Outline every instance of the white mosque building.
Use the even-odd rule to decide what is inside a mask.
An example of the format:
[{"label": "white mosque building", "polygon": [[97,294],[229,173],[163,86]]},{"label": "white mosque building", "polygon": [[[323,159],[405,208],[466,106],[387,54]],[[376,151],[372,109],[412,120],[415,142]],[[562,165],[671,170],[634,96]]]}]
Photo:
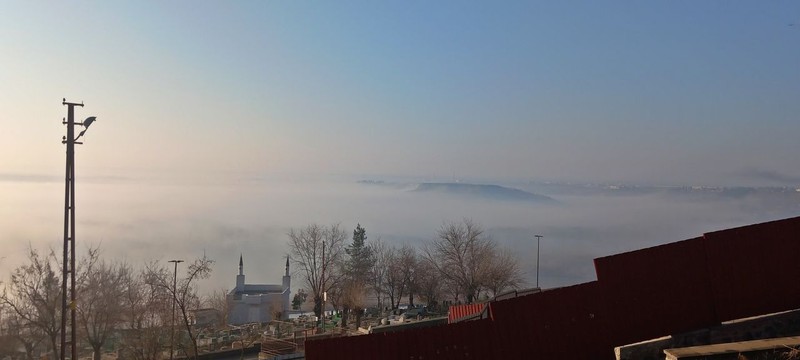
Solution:
[{"label": "white mosque building", "polygon": [[240,254],[239,273],[236,278],[236,287],[228,293],[227,300],[230,305],[229,310],[228,323],[232,325],[239,325],[249,323],[264,323],[273,320],[273,314],[280,314],[280,320],[288,319],[288,312],[290,308],[290,287],[289,260],[287,256],[285,273],[282,279],[282,284],[246,284],[243,268],[243,259]]}]

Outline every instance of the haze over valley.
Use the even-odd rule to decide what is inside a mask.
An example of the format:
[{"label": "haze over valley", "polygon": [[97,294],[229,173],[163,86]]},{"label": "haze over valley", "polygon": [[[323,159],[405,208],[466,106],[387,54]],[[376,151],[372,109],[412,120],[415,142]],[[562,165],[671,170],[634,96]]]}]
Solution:
[{"label": "haze over valley", "polygon": [[[165,261],[178,255],[189,259],[206,255],[216,261],[211,279],[200,284],[205,291],[231,287],[240,253],[244,254],[246,272],[253,281],[271,282],[280,277],[287,252],[287,231],[313,223],[323,224],[338,223],[348,232],[359,223],[367,229],[368,242],[379,238],[388,243],[419,245],[433,238],[443,222],[470,218],[478,223],[501,245],[510,248],[520,260],[529,287],[535,280],[535,234],[542,234],[540,280],[542,287],[564,286],[594,279],[593,258],[698,236],[705,232],[797,215],[800,211],[800,193],[791,187],[728,187],[654,186],[528,181],[499,181],[494,184],[480,181],[386,177],[365,179],[336,176],[309,179],[222,175],[193,180],[179,177],[137,178],[88,177],[77,186],[81,246],[99,245],[104,255],[137,264],[152,260]],[[0,270],[7,274],[24,260],[28,245],[40,250],[60,247],[63,185],[57,178],[4,176],[0,184],[6,195],[0,209],[0,226],[4,248]]]}]

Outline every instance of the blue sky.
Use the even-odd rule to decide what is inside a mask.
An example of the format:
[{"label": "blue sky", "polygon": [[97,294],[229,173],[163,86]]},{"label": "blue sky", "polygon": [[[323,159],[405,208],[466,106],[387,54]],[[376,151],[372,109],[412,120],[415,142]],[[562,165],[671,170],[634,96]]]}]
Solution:
[{"label": "blue sky", "polygon": [[150,170],[242,172],[296,174],[392,175],[434,177],[551,179],[675,183],[759,182],[741,175],[763,170],[798,177],[797,145],[800,74],[800,23],[800,3],[787,1],[765,2],[716,1],[620,2],[291,2],[287,1],[177,2],[88,2],[66,3],[4,2],[0,18],[2,100],[0,109],[6,122],[0,160],[6,173],[60,173],[61,96],[88,104],[78,116],[98,115],[99,121],[87,139],[85,171],[102,175]]},{"label": "blue sky", "polygon": [[667,185],[774,185],[800,187],[800,120],[800,1],[525,1],[521,2],[417,1],[101,1],[52,2],[0,1],[0,242],[5,248],[0,271],[8,274],[28,247],[59,246],[62,228],[64,154],[61,98],[86,102],[77,117],[98,116],[77,155],[80,242],[102,244],[109,254],[137,262],[164,256],[199,256],[205,250],[222,265],[214,285],[226,286],[233,277],[239,252],[258,254],[268,261],[248,265],[261,274],[282,274],[286,230],[311,223],[341,223],[346,230],[361,222],[373,237],[396,243],[428,240],[443,221],[469,217],[500,235],[497,241],[530,255],[529,234],[542,233],[559,254],[545,258],[543,282],[549,286],[591,279],[591,258],[694,236],[717,229],[793,215],[792,207],[776,209],[748,198],[718,203],[653,197],[564,199],[561,207],[525,207],[409,197],[404,193],[363,189],[352,182],[361,178],[525,183],[530,180],[645,183]]}]

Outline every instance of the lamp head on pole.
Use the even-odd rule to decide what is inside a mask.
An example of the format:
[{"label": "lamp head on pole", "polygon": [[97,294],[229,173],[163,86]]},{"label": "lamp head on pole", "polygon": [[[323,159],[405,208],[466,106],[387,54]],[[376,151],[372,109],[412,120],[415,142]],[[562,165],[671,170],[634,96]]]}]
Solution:
[{"label": "lamp head on pole", "polygon": [[96,121],[96,117],[94,116],[90,116],[85,119],[81,124],[84,128],[75,139],[76,140],[80,139],[85,133],[88,129],[91,124]]},{"label": "lamp head on pole", "polygon": [[94,116],[90,116],[92,117],[87,117],[82,124],[87,130],[91,124],[95,121],[96,121],[96,117]]}]

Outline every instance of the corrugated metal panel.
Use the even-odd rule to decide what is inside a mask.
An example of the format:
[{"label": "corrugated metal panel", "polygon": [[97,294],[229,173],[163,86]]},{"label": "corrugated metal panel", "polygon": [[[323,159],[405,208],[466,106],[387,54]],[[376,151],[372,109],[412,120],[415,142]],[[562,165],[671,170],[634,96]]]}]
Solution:
[{"label": "corrugated metal panel", "polygon": [[480,314],[483,310],[486,305],[485,303],[481,303],[477,304],[451,305],[448,311],[448,322],[453,323],[459,320],[468,316]]},{"label": "corrugated metal panel", "polygon": [[708,257],[708,268],[712,281],[715,300],[719,317],[723,321],[750,316],[754,314],[774,312],[800,307],[800,288],[797,284],[800,277],[800,222],[789,219],[709,233],[704,236]]},{"label": "corrugated metal panel", "polygon": [[[496,326],[495,339],[497,346],[494,358],[566,358],[586,358],[580,355],[593,355],[592,358],[603,358],[602,354],[596,355],[599,348],[601,352],[607,342],[607,335],[604,331],[603,306],[600,286],[596,281],[578,285],[556,289],[491,304]],[[569,356],[565,356],[565,349],[572,349]],[[605,355],[613,355],[613,352]]]},{"label": "corrugated metal panel", "polygon": [[611,317],[625,320],[612,323],[611,328],[621,345],[673,333],[683,332],[717,323],[714,307],[713,297],[707,272],[706,253],[702,237],[603,258],[594,260],[599,281],[602,285],[608,313]]}]

